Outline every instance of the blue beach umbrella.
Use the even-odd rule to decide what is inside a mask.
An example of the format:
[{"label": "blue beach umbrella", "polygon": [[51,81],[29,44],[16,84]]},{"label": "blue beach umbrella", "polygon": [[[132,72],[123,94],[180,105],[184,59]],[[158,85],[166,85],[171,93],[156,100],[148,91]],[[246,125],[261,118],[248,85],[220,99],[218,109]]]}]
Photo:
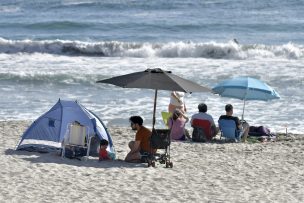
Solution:
[{"label": "blue beach umbrella", "polygon": [[257,79],[249,77],[239,77],[230,79],[221,82],[214,87],[212,89],[213,93],[218,94],[223,97],[227,97],[240,99],[244,101],[242,117],[242,121],[244,119],[245,101],[248,100],[257,100],[266,101],[280,98],[279,94],[271,87],[265,83]]}]

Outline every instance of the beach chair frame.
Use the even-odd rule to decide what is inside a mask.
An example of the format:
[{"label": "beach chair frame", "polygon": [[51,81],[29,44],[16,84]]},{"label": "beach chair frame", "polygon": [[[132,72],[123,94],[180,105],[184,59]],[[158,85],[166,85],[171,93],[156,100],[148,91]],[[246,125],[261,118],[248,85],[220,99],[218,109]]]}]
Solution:
[{"label": "beach chair frame", "polygon": [[234,120],[224,119],[220,119],[219,121],[218,119],[219,128],[221,133],[220,138],[220,139],[225,138],[225,140],[230,140],[239,141],[240,139],[240,135],[241,131],[238,130]]},{"label": "beach chair frame", "polygon": [[[68,124],[64,139],[62,143],[62,158],[66,157],[65,156],[67,146],[68,147],[72,150],[75,155],[75,148],[78,148],[86,150],[85,160],[87,160],[89,156],[91,140],[90,137],[91,139],[89,132],[89,127],[87,126],[82,125],[78,123],[73,122]],[[72,158],[76,158],[78,157],[74,157]]]}]

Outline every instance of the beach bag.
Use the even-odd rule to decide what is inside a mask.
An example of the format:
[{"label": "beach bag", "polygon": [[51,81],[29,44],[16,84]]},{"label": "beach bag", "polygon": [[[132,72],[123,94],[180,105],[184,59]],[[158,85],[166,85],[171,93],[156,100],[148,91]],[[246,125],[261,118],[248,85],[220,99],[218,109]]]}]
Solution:
[{"label": "beach bag", "polygon": [[271,130],[263,126],[257,126],[259,127],[254,126],[250,126],[249,131],[249,135],[252,136],[269,136],[271,135],[270,131]]},{"label": "beach bag", "polygon": [[155,149],[166,149],[170,144],[170,130],[166,129],[154,129],[152,132],[151,138],[150,139],[151,147]]},{"label": "beach bag", "polygon": [[73,149],[67,148],[66,147],[64,151],[65,155],[63,155],[67,158],[73,159],[74,158],[79,158],[85,156],[86,156],[87,150],[86,148],[74,147]]},{"label": "beach bag", "polygon": [[192,141],[195,142],[206,142],[207,140],[207,139],[204,129],[199,127],[193,127],[192,137]]},{"label": "beach bag", "polygon": [[75,154],[74,156],[74,151],[68,148],[65,148],[64,153],[64,157],[72,159],[73,157],[74,159]]},{"label": "beach bag", "polygon": [[86,156],[87,152],[87,148],[76,147],[75,150],[75,155],[76,159],[77,157],[81,157]]}]

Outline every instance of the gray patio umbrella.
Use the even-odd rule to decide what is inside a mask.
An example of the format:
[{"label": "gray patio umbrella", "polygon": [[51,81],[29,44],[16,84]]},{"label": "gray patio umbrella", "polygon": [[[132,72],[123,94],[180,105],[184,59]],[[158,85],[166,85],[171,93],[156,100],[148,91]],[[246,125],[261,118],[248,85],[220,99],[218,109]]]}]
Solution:
[{"label": "gray patio umbrella", "polygon": [[133,88],[154,89],[155,91],[154,104],[152,129],[154,129],[155,121],[155,116],[157,96],[157,91],[160,90],[179,91],[188,93],[197,92],[211,92],[211,89],[204,87],[193,82],[182,78],[178,76],[171,73],[171,71],[165,71],[159,68],[154,69],[148,69],[144,71],[123,75],[107,79],[97,81],[97,83],[106,83],[111,84],[125,88]]}]

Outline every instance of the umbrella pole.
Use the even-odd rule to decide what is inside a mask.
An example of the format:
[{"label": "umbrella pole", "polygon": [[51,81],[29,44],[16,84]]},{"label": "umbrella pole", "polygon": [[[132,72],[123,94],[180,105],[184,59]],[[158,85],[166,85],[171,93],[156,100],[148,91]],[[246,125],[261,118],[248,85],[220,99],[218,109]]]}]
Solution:
[{"label": "umbrella pole", "polygon": [[247,100],[244,99],[243,109],[242,118],[242,122],[244,119],[244,115],[245,105],[245,101]]},{"label": "umbrella pole", "polygon": [[158,92],[157,88],[155,91],[154,104],[153,117],[152,130],[154,130],[155,122],[156,107],[157,95],[157,90]]}]

